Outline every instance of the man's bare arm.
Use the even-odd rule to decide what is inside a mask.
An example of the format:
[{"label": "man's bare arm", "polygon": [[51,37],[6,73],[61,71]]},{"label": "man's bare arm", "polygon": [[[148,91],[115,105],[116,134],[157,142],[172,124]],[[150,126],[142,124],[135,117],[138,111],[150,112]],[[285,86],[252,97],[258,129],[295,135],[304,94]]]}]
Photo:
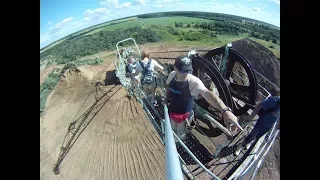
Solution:
[{"label": "man's bare arm", "polygon": [[163,66],[162,66],[158,63],[156,63],[155,66],[156,69],[165,76],[169,76],[168,75],[164,70]]},{"label": "man's bare arm", "polygon": [[165,69],[158,63],[156,63],[155,66],[158,70],[163,71]]},{"label": "man's bare arm", "polygon": [[169,96],[169,85],[167,84],[164,85],[165,88],[166,96],[163,103],[166,104],[167,104]]},{"label": "man's bare arm", "polygon": [[[217,109],[221,112],[227,107],[221,99],[216,95],[212,92],[207,89],[200,91],[201,96],[211,105]],[[237,121],[237,118],[232,112],[228,111],[227,111],[222,114],[222,118],[224,119],[225,123],[225,125],[229,128],[230,128],[230,124],[229,123],[233,124],[238,128],[241,130],[243,130],[241,126],[239,125]]]},{"label": "man's bare arm", "polygon": [[227,107],[219,97],[212,92],[207,89],[206,90],[200,91],[201,96],[211,105],[217,109],[221,112],[223,111],[223,109]]}]

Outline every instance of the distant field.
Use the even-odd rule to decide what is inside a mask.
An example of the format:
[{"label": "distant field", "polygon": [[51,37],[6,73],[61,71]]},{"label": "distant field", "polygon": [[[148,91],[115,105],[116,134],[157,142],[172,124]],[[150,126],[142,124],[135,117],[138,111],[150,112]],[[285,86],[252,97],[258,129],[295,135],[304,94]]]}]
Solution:
[{"label": "distant field", "polygon": [[[133,21],[128,21],[118,24],[108,26],[97,29],[86,34],[83,36],[96,33],[102,30],[112,31],[118,29],[124,29],[139,26],[145,28],[150,28],[155,31],[160,35],[163,41],[167,41],[168,45],[172,44],[173,45],[210,45],[221,46],[226,44],[232,41],[238,40],[244,38],[248,36],[247,34],[237,36],[233,35],[217,35],[217,38],[212,38],[202,34],[201,40],[193,41],[188,41],[186,40],[178,41],[178,36],[173,35],[164,29],[167,26],[174,26],[175,22],[191,23],[195,23],[208,22],[212,20],[179,16],[173,17],[165,17],[155,18],[141,19],[137,19]],[[197,31],[201,31],[201,29],[189,28],[177,28],[180,32]]]},{"label": "distant field", "polygon": [[[77,32],[78,33],[73,35],[76,36],[80,34],[86,35],[91,34],[93,34],[100,31],[105,28],[112,26],[115,26],[113,25],[109,25],[115,23],[120,23],[128,21],[132,21],[137,20],[137,17],[133,17],[129,18],[118,20],[111,21],[97,25],[97,26],[90,27],[81,31]],[[88,33],[85,33],[86,32]],[[86,34],[83,34],[84,33]]]},{"label": "distant field", "polygon": [[209,20],[198,18],[185,17],[181,16],[178,16],[174,17],[164,17],[156,18],[140,19],[136,19],[129,21],[124,22],[117,24],[111,25],[104,27],[102,27],[86,34],[83,35],[86,35],[93,34],[98,32],[102,30],[112,31],[118,29],[124,29],[132,27],[141,26],[139,27],[145,28],[149,27],[153,25],[161,26],[165,26],[174,25],[175,22],[179,22],[190,23],[195,22],[193,23],[199,22],[197,23],[204,22],[208,22]]},{"label": "distant field", "polygon": [[[245,38],[249,38],[261,44],[274,53],[279,59],[280,55],[280,45],[272,43],[272,40],[268,41],[261,38],[263,31],[260,26],[257,32],[255,29],[250,29],[250,25],[244,25],[236,21],[226,21],[205,19],[193,17],[179,16],[152,17],[148,18],[138,18],[138,16],[103,23],[74,33],[54,43],[40,51],[40,61],[45,59],[48,55],[54,57],[55,61],[59,64],[78,59],[85,56],[97,53],[102,51],[114,49],[116,42],[125,38],[132,37],[136,40],[138,44],[149,43],[155,43],[160,42],[169,45],[206,45],[208,48],[222,46],[230,42]],[[260,39],[255,38],[256,36],[251,35],[250,32],[260,33]],[[139,30],[140,34],[135,32],[134,28],[142,28],[144,31]],[[125,30],[132,28],[129,32]],[[211,27],[214,22],[214,28]],[[271,44],[274,48],[270,48]],[[207,26],[203,25],[207,23]]]}]

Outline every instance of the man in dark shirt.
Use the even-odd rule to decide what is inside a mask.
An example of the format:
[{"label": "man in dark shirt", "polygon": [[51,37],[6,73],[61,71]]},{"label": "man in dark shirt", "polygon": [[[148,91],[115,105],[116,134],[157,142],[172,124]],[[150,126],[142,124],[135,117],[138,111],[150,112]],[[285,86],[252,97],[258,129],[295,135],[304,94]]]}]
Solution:
[{"label": "man in dark shirt", "polygon": [[191,60],[187,57],[179,56],[176,60],[174,66],[174,70],[169,75],[165,85],[167,94],[166,99],[163,103],[167,103],[169,98],[172,102],[168,105],[169,115],[171,120],[171,124],[173,129],[177,134],[177,136],[183,140],[186,138],[185,129],[186,131],[186,121],[190,119],[193,116],[192,105],[194,98],[200,94],[209,104],[218,109],[221,113],[225,124],[232,132],[236,132],[238,129],[243,130],[237,121],[237,117],[232,113],[230,108],[228,108],[218,96],[211,91],[206,88],[201,80],[197,77],[192,74],[193,69]]},{"label": "man in dark shirt", "polygon": [[247,137],[238,145],[234,154],[235,156],[239,155],[240,152],[243,146],[245,149],[249,149],[253,140],[258,139],[270,130],[274,124],[280,116],[280,96],[278,91],[274,91],[276,92],[276,96],[270,97],[267,99],[258,104],[255,108],[249,119],[251,118],[251,119],[258,113],[259,118],[256,123],[254,127]]}]

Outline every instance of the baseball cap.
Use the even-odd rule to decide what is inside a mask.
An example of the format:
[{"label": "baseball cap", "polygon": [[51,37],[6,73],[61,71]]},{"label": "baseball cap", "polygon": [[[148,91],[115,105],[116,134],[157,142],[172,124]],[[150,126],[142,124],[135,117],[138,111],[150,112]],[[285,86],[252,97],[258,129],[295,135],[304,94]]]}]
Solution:
[{"label": "baseball cap", "polygon": [[184,72],[188,72],[193,71],[192,64],[192,60],[189,58],[185,56],[178,56],[175,61],[174,65],[179,71]]}]

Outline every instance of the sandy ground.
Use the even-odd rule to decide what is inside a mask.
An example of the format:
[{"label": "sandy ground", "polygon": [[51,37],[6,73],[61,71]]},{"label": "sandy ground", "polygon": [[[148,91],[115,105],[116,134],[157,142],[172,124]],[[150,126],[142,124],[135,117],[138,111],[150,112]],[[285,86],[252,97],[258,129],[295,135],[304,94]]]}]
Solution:
[{"label": "sandy ground", "polygon": [[[40,179],[82,179],[86,180],[93,179],[165,179],[165,164],[164,147],[159,137],[153,127],[146,118],[142,109],[136,101],[128,99],[123,88],[116,92],[111,92],[106,96],[110,96],[115,93],[107,103],[102,108],[93,119],[77,140],[65,157],[60,165],[60,174],[55,175],[53,171],[54,164],[56,163],[62,144],[70,123],[74,121],[84,113],[95,101],[95,95],[100,96],[115,85],[108,85],[104,87],[96,95],[96,90],[93,83],[105,75],[106,70],[110,72],[112,66],[111,61],[106,61],[103,67],[80,67],[81,72],[68,72],[64,80],[60,82],[49,98],[46,114],[40,120]],[[120,88],[122,85],[116,85]]]}]

